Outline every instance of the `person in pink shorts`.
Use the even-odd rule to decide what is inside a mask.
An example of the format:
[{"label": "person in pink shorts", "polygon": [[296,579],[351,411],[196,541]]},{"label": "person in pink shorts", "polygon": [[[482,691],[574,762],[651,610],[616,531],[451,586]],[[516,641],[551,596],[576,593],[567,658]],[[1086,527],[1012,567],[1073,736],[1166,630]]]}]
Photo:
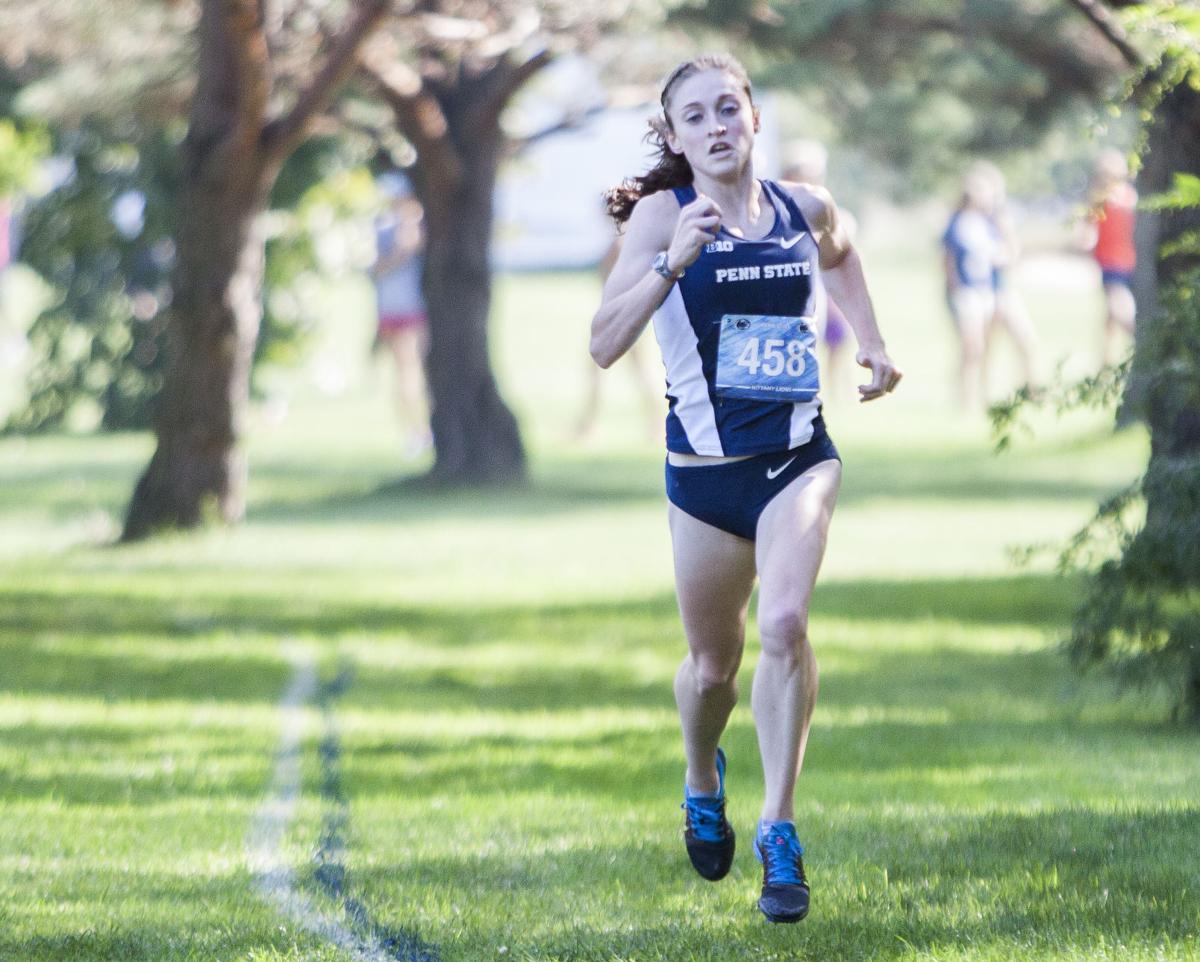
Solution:
[{"label": "person in pink shorts", "polygon": [[423,212],[405,179],[398,174],[383,179],[382,187],[390,197],[389,207],[376,223],[376,259],[370,272],[375,289],[377,314],[376,347],[387,350],[393,361],[395,403],[399,422],[404,435],[405,451],[410,457],[422,453],[430,446],[429,409],[424,363],[427,335],[427,316],[421,290],[423,233]]}]

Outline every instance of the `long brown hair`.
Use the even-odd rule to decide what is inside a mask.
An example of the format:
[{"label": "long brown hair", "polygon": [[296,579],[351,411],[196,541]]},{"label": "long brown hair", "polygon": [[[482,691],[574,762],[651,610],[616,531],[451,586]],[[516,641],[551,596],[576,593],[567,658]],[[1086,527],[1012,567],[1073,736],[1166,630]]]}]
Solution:
[{"label": "long brown hair", "polygon": [[722,70],[741,84],[753,108],[753,101],[750,81],[745,69],[737,59],[728,54],[711,53],[700,55],[678,65],[664,79],[660,96],[662,113],[649,119],[650,130],[644,139],[657,149],[657,157],[653,166],[643,175],[625,179],[621,184],[607,191],[605,195],[606,211],[620,227],[628,220],[636,203],[643,197],[665,189],[690,185],[693,181],[693,171],[685,157],[672,151],[667,142],[668,135],[673,129],[668,110],[671,93],[680,82],[693,74],[712,69]]}]

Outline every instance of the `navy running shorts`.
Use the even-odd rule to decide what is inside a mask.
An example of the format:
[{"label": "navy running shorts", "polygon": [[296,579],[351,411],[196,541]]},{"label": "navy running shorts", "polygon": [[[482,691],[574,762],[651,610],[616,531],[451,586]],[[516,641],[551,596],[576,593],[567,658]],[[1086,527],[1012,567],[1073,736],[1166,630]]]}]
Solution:
[{"label": "navy running shorts", "polygon": [[1102,268],[1102,282],[1104,286],[1115,285],[1120,285],[1128,288],[1132,288],[1133,275],[1132,271],[1128,271],[1115,269]]},{"label": "navy running shorts", "polygon": [[797,477],[821,462],[841,459],[827,432],[822,417],[814,420],[814,436],[805,444],[789,450],[767,453],[736,461],[710,465],[679,466],[666,463],[666,492],[670,502],[692,517],[739,537],[754,540],[759,517],[773,498]]}]

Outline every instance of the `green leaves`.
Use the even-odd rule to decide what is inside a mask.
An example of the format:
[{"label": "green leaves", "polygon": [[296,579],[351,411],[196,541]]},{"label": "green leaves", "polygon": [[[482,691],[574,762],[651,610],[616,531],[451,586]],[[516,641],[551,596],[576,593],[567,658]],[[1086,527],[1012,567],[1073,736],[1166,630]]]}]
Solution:
[{"label": "green leaves", "polygon": [[50,145],[49,138],[40,126],[18,126],[8,119],[0,118],[0,199],[28,187],[33,178],[37,163],[48,154]]},{"label": "green leaves", "polygon": [[1151,210],[1178,209],[1193,207],[1200,207],[1200,177],[1189,173],[1176,171],[1173,176],[1172,190],[1145,199],[1141,204],[1143,208]]}]

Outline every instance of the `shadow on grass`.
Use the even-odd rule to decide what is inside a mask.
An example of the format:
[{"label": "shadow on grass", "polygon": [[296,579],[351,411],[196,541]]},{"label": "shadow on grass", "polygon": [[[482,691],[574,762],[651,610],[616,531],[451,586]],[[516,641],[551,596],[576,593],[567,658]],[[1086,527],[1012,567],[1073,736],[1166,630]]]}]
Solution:
[{"label": "shadow on grass", "polygon": [[[665,505],[660,462],[641,459],[604,459],[571,465],[569,471],[554,466],[541,472],[526,486],[440,490],[407,486],[400,481],[386,481],[371,489],[336,489],[317,499],[260,500],[250,504],[248,520],[268,524],[419,521],[423,523],[451,520],[533,519],[573,511],[639,504],[653,507]],[[1113,493],[1114,485],[1068,477],[1031,478],[998,469],[995,463],[980,456],[949,459],[942,457],[916,461],[873,458],[849,466],[838,503],[843,507],[881,499],[948,504],[985,501],[1009,504],[1030,500],[1047,501],[1096,502]]]},{"label": "shadow on grass", "polygon": [[608,457],[539,469],[528,483],[497,488],[473,487],[439,490],[416,484],[417,476],[381,479],[369,488],[345,489],[332,486],[328,494],[315,499],[257,500],[248,507],[248,521],[267,524],[326,523],[347,521],[418,522],[531,519],[585,509],[637,503],[653,505],[663,501],[661,463],[646,459]]},{"label": "shadow on grass", "polygon": [[[606,454],[562,460],[551,458],[534,465],[533,479],[526,485],[495,489],[468,488],[439,491],[412,484],[417,476],[380,477],[371,483],[347,487],[348,477],[343,465],[331,466],[322,473],[321,463],[278,460],[256,465],[256,484],[266,491],[281,489],[326,491],[318,497],[252,498],[248,518],[257,523],[328,523],[340,521],[421,521],[537,518],[552,514],[638,503],[654,506],[663,504],[662,455],[616,456]],[[1033,499],[1045,501],[1098,501],[1114,492],[1111,482],[1086,480],[1064,468],[1046,477],[1030,477],[1017,454],[1001,458],[985,448],[971,448],[960,452],[918,451],[902,454],[847,450],[847,469],[840,500],[842,506],[883,498],[924,502],[993,501],[1009,503]],[[34,489],[36,477],[16,479]],[[307,479],[302,488],[294,481],[299,472]],[[1106,439],[1098,438],[1083,445],[1084,449]],[[102,477],[111,481],[111,468]],[[81,477],[92,477],[81,468]]]},{"label": "shadow on grass", "polygon": [[[361,747],[377,764],[356,788],[367,794],[385,793],[393,786],[391,768],[404,769],[414,791],[506,791],[541,782],[566,793],[604,790],[615,758],[653,758],[655,743],[674,752],[676,736],[670,678],[684,647],[674,600],[670,595],[629,602],[466,610],[391,608],[348,604],[303,611],[270,597],[190,599],[182,627],[174,600],[75,593],[0,591],[0,696],[101,702],[60,724],[44,721],[6,729],[10,747],[26,759],[113,751],[150,773],[135,777],[115,765],[111,774],[10,771],[3,776],[9,793],[31,798],[55,794],[66,800],[150,801],[192,790],[233,793],[254,788],[221,765],[235,763],[237,732],[253,718],[242,710],[272,712],[291,672],[273,639],[296,635],[333,648],[346,636],[365,658],[345,707],[387,720],[389,713],[467,720],[482,713],[510,719],[559,716],[558,725],[583,726],[560,737],[528,725],[529,736],[498,731],[462,738],[453,732],[360,739]],[[911,745],[920,744],[943,766],[1011,763],[1031,743],[1050,743],[1076,726],[1096,737],[1138,738],[1156,731],[1148,722],[1079,720],[1078,686],[1058,656],[1046,651],[983,651],[957,645],[955,624],[1057,626],[1065,614],[1064,592],[1053,578],[1033,577],[981,581],[831,584],[820,589],[814,618],[882,625],[877,645],[844,642],[832,626],[817,641],[823,668],[819,729],[834,721],[820,744],[856,768],[885,770],[911,763]],[[173,729],[201,710],[209,712],[193,743],[179,753],[213,759],[213,771],[156,772],[154,766],[173,750]],[[930,626],[930,642],[916,651],[889,646],[889,629],[910,619]],[[146,740],[135,743],[129,731],[137,719],[117,725],[105,716],[104,704],[135,703],[146,715]],[[748,772],[758,758],[751,731],[741,721],[731,734]],[[492,754],[515,758],[489,782],[477,782],[479,758]],[[405,647],[379,664],[369,656],[372,635]],[[630,724],[605,721],[589,735],[587,716],[602,712],[613,720],[630,711]],[[755,652],[752,644],[741,678],[747,693]],[[653,783],[650,769],[630,776]]]},{"label": "shadow on grass", "polygon": [[[4,753],[0,757],[0,797],[10,803],[19,800],[52,800],[55,805],[146,807],[168,802],[199,798],[215,804],[225,800],[255,798],[261,792],[263,759],[269,756],[275,745],[249,726],[235,734],[215,734],[207,727],[185,737],[177,736],[178,724],[144,724],[135,732],[113,724],[76,722],[67,729],[27,726],[14,730],[3,728]],[[32,766],[2,764],[5,758],[37,760]]]},{"label": "shadow on grass", "polygon": [[[680,636],[675,598],[670,592],[646,598],[543,605],[427,607],[295,597],[281,578],[278,589],[270,583],[255,595],[228,596],[219,590],[183,590],[175,598],[128,594],[116,590],[80,591],[76,585],[54,590],[0,586],[0,640],[7,634],[26,640],[53,633],[80,639],[107,637],[165,637],[186,646],[189,640],[227,632],[328,637],[349,633],[399,631],[425,638],[441,647],[520,637],[539,638],[604,621],[620,639],[623,624],[655,618],[672,637]],[[1004,624],[1048,627],[1067,623],[1077,593],[1073,582],[1052,575],[1031,574],[997,578],[829,581],[819,583],[812,602],[812,616],[898,623],[941,619],[970,624]]]},{"label": "shadow on grass", "polygon": [[[858,456],[852,450],[844,455],[845,467],[839,505],[844,507],[865,501],[881,499],[921,502],[995,502],[1003,504],[1031,500],[1044,501],[1097,502],[1113,494],[1121,485],[1105,480],[1093,480],[1071,471],[1066,458],[1054,459],[1063,462],[1045,476],[1032,475],[1019,454],[997,455],[985,450],[970,450],[951,454],[919,452],[912,455],[884,455],[875,453]],[[1044,456],[1034,459],[1044,463]]]},{"label": "shadow on grass", "polygon": [[[825,669],[808,766],[826,799],[896,794],[912,800],[953,804],[956,796],[985,799],[990,790],[1007,799],[1066,791],[1054,780],[1067,760],[1083,783],[1098,783],[1111,765],[1136,765],[1139,751],[1187,749],[1193,736],[1149,720],[1110,716],[1088,717],[1082,710],[1102,697],[1093,686],[1072,679],[1062,661],[1047,652],[986,655],[950,649],[935,649],[919,654],[874,652],[869,668]],[[346,710],[375,709],[383,722],[386,705],[427,722],[418,730],[356,731],[345,739],[347,783],[358,797],[459,795],[478,799],[536,790],[553,797],[604,796],[614,791],[614,772],[620,772],[622,795],[652,804],[674,796],[680,774],[677,724],[668,672],[654,682],[556,671],[542,674],[542,687],[532,687],[518,677],[457,678],[450,687],[440,671],[415,676],[373,672],[347,695]],[[760,786],[757,739],[747,708],[737,711],[723,741],[730,756],[730,780]],[[506,731],[511,719],[555,712],[559,719]],[[459,725],[483,710],[500,713],[486,723]],[[749,694],[751,665],[744,667],[740,681],[743,694]],[[620,711],[640,712],[623,722]]]},{"label": "shadow on grass", "polygon": [[[455,668],[430,671],[416,663],[393,681],[429,707],[527,710],[569,708],[582,693],[589,704],[634,707],[662,704],[657,679],[639,679],[622,659],[648,651],[676,657],[684,644],[672,595],[629,601],[606,601],[539,607],[484,607],[464,610],[343,603],[298,603],[270,596],[162,598],[64,591],[0,590],[0,650],[5,666],[0,691],[129,700],[193,699],[273,704],[286,681],[288,668],[271,640],[294,635],[320,642],[372,635],[438,651],[462,651]],[[813,612],[818,649],[824,650],[820,622],[825,618],[895,625],[913,622],[1022,625],[1046,629],[1065,623],[1070,603],[1068,586],[1049,576],[951,581],[832,583],[818,587]],[[526,667],[483,668],[472,662],[471,650],[486,645],[513,645],[515,652],[532,643],[546,648],[546,658],[532,677]],[[893,680],[908,677],[907,656],[890,657],[886,627],[864,672],[877,672],[886,664]],[[552,654],[558,645],[565,654],[611,653],[611,663],[581,666],[575,657],[556,664]],[[206,646],[214,639],[241,639],[237,650],[211,652]],[[937,661],[924,667],[927,677],[939,676]],[[960,658],[986,661],[990,656],[961,654]],[[377,697],[385,704],[392,693],[380,690]]]},{"label": "shadow on grass", "polygon": [[[426,491],[395,484],[406,479],[379,473],[382,466],[365,459],[361,467],[324,459],[317,456],[268,457],[256,462],[248,516],[256,522],[325,524],[340,521],[422,521],[532,518],[578,510],[631,504],[662,505],[662,454],[556,454],[537,461],[528,486],[501,490]],[[956,450],[914,448],[900,453],[885,446],[846,447],[847,470],[840,500],[843,506],[883,498],[923,502],[992,501],[1011,503],[1026,499],[1057,501],[1097,501],[1113,492],[1112,483],[1088,479],[1069,469],[1071,460],[1112,440],[1107,434],[1075,439],[1053,450],[1034,449],[998,457],[985,446],[970,444]],[[119,517],[123,512],[144,459],[131,455],[128,461],[88,459],[88,453],[104,438],[84,438],[63,446],[55,457],[5,467],[0,515],[25,513],[32,507],[54,520],[73,519],[99,505]],[[1041,477],[1030,471],[1029,460],[1045,468]],[[278,497],[280,491],[293,492],[293,497]]]},{"label": "shadow on grass", "polygon": [[122,511],[128,502],[136,477],[133,466],[76,462],[65,467],[57,465],[30,467],[24,466],[5,471],[0,498],[0,519],[10,513],[19,517],[34,510],[55,521],[69,521],[101,505],[115,512]]}]

